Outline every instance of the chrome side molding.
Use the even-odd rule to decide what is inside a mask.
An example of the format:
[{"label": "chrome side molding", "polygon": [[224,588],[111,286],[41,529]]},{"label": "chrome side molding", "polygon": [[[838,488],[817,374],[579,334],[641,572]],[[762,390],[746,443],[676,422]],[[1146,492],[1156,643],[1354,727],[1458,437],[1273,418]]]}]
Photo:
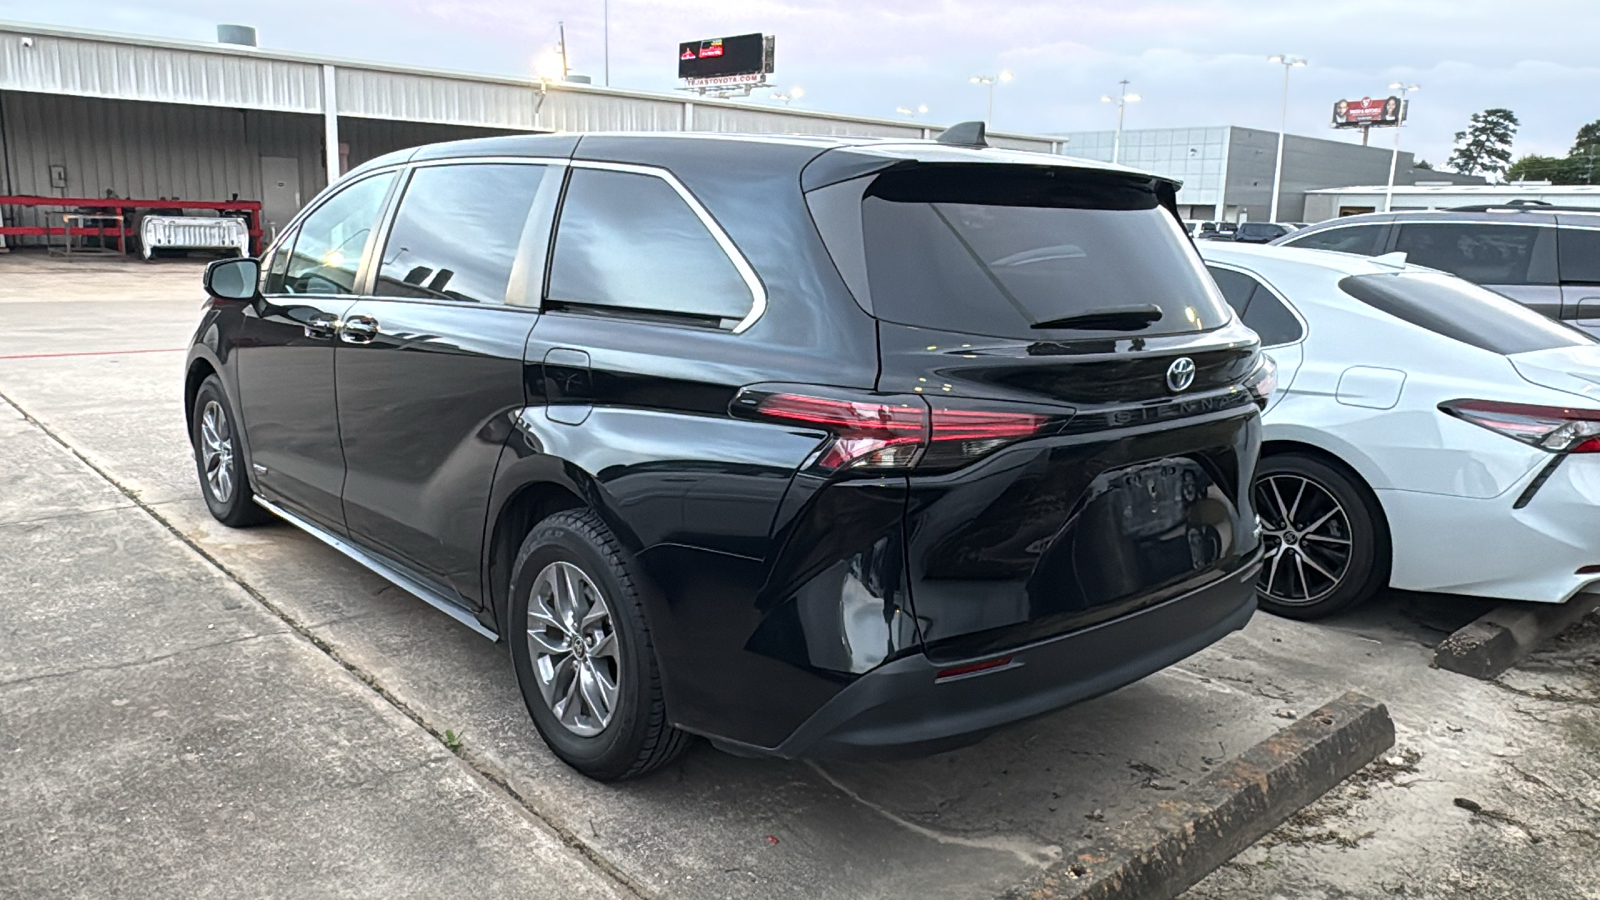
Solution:
[{"label": "chrome side molding", "polygon": [[332,534],[259,496],[254,496],[255,502],[272,513],[420,599],[489,640],[498,642],[499,636],[484,626],[466,610],[438,592],[363,549]]}]

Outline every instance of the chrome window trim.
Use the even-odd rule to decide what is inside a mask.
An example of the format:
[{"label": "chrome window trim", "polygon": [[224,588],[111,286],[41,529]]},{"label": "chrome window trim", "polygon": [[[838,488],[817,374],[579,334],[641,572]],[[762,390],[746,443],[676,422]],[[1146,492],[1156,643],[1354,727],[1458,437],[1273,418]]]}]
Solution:
[{"label": "chrome window trim", "polygon": [[[1275,349],[1303,344],[1309,335],[1310,327],[1308,322],[1293,303],[1267,279],[1258,272],[1236,264],[1209,260],[1204,260],[1205,266],[1213,266],[1237,273],[1251,278],[1264,287],[1288,309],[1300,327],[1301,334],[1298,340],[1271,345],[1263,344],[1262,349]],[[1242,314],[1238,314],[1240,323],[1244,324]]]},{"label": "chrome window trim", "polygon": [[[620,172],[655,177],[665,181],[685,203],[701,222],[731,262],[751,293],[752,305],[746,315],[730,330],[732,334],[742,334],[757,322],[767,310],[768,300],[764,286],[749,262],[711,214],[689,190],[667,169],[645,165],[581,160],[574,159],[567,162],[570,167]],[[555,237],[559,238],[560,222],[559,215],[554,226]]]}]

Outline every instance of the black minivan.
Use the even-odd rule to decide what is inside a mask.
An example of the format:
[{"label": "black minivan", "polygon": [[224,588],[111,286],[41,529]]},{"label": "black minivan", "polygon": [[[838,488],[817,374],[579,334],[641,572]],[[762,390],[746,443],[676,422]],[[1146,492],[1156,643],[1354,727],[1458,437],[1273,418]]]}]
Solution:
[{"label": "black minivan", "polygon": [[491,638],[505,636],[524,698],[541,735],[560,758],[599,780],[634,776],[671,760],[696,733],[731,753],[777,756],[879,757],[959,746],[1000,727],[1125,685],[1210,645],[1251,617],[1261,543],[1248,492],[1259,444],[1258,404],[1273,380],[1254,334],[1233,318],[1178,224],[1174,182],[1127,169],[984,146],[980,129],[966,128],[964,144],[770,136],[623,134],[513,136],[429,146],[374,159],[330,186],[281,235],[262,260],[220,260],[207,270],[208,305],[187,361],[186,406],[204,499],[218,520],[236,527],[280,516]]}]

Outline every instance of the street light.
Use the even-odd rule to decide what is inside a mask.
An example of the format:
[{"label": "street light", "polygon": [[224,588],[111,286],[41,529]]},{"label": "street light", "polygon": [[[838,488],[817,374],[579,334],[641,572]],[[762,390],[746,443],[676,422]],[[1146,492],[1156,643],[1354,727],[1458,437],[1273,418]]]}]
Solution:
[{"label": "street light", "polygon": [[796,85],[787,92],[781,93],[771,93],[770,99],[783,102],[787,106],[794,100],[801,99],[805,94],[804,88]]},{"label": "street light", "polygon": [[926,104],[920,104],[914,108],[903,106],[895,108],[898,114],[914,117],[920,114],[925,114],[930,110]]},{"label": "street light", "polygon": [[1270,221],[1277,222],[1279,217],[1279,203],[1281,187],[1284,148],[1287,122],[1287,107],[1289,83],[1289,73],[1292,68],[1307,66],[1307,61],[1303,58],[1290,57],[1284,54],[1278,54],[1268,58],[1269,62],[1281,64],[1284,68],[1284,80],[1281,123],[1278,143],[1271,203]]},{"label": "street light", "polygon": [[1419,85],[1394,82],[1389,85],[1389,91],[1400,91],[1401,106],[1397,112],[1398,118],[1396,123],[1390,170],[1386,190],[1384,212],[1391,211],[1394,185],[1396,174],[1401,123],[1406,120],[1409,101],[1406,95],[1420,89]]},{"label": "street light", "polygon": [[994,88],[996,83],[1007,83],[1014,79],[1014,74],[1008,70],[1002,70],[995,76],[975,75],[970,77],[969,81],[975,84],[986,85],[988,89],[988,115],[985,121],[987,125],[992,126],[994,98]]},{"label": "street light", "polygon": [[1126,78],[1119,82],[1120,90],[1119,95],[1115,98],[1109,95],[1103,95],[1101,101],[1107,103],[1115,103],[1118,111],[1117,127],[1115,133],[1112,163],[1118,163],[1120,159],[1120,145],[1122,134],[1125,107],[1127,103],[1139,102],[1142,98],[1138,93],[1132,94],[1127,93],[1127,88],[1130,83]]}]

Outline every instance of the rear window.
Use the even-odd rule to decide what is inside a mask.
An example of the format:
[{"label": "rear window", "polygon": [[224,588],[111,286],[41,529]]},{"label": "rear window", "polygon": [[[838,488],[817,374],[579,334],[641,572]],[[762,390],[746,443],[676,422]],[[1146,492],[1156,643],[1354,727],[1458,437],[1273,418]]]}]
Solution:
[{"label": "rear window", "polygon": [[1005,337],[1054,338],[1107,332],[1079,328],[1035,327],[1064,318],[1099,311],[1155,306],[1161,318],[1135,331],[1152,335],[1206,330],[1227,324],[1229,313],[1176,220],[1160,206],[1149,180],[1047,167],[926,165],[878,176],[862,198],[862,218],[867,273],[874,314],[887,321],[954,332]]},{"label": "rear window", "polygon": [[1448,275],[1415,273],[1350,276],[1339,281],[1341,289],[1354,298],[1384,312],[1438,334],[1486,350],[1505,355],[1595,343],[1588,335],[1549,319],[1495,293]]}]

